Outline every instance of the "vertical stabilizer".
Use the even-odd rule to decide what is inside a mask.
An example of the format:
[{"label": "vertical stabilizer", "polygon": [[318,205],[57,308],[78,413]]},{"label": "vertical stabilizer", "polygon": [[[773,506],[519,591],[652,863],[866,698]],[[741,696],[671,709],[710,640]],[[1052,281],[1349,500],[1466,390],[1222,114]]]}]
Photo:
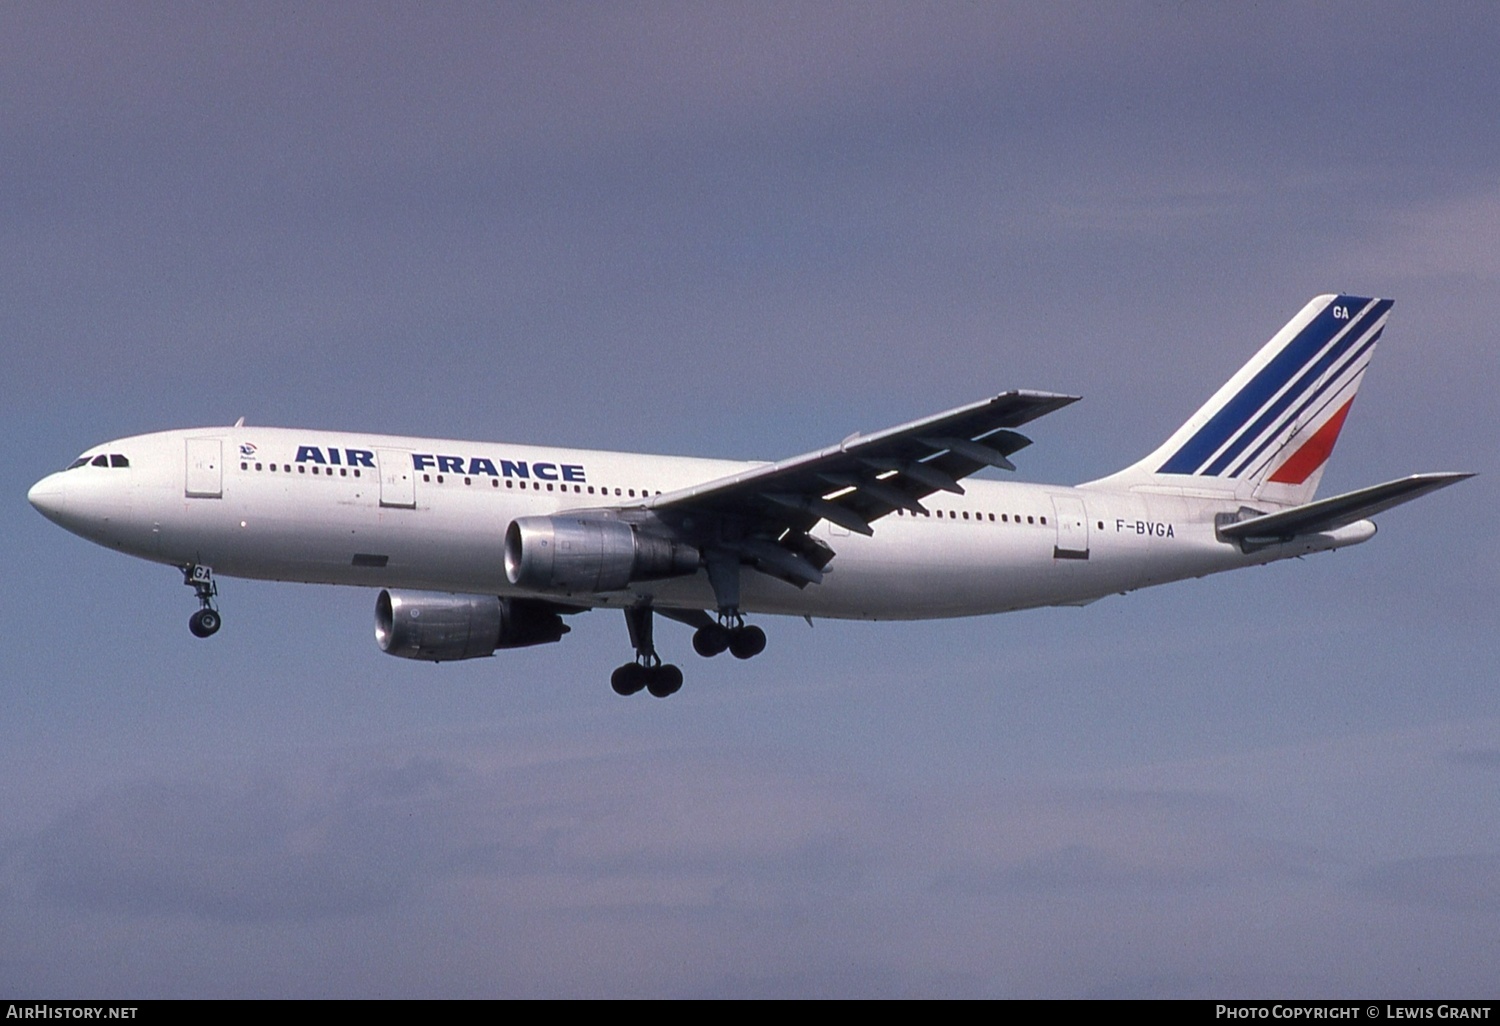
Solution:
[{"label": "vertical stabilizer", "polygon": [[1216,492],[1245,501],[1290,505],[1311,501],[1388,316],[1393,301],[1344,295],[1322,295],[1311,301],[1162,445],[1143,460],[1092,485],[1111,488],[1150,485]]}]

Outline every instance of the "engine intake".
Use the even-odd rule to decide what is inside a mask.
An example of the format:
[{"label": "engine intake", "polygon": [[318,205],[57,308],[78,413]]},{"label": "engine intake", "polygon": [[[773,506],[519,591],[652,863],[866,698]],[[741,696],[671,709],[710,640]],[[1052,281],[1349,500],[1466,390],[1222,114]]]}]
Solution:
[{"label": "engine intake", "polygon": [[689,544],[644,533],[628,522],[603,518],[556,516],[519,518],[508,525],[503,556],[508,579],[516,586],[539,590],[556,589],[591,592],[620,590],[633,582],[679,576],[697,572],[701,559],[698,549]]},{"label": "engine intake", "polygon": [[383,590],[377,599],[375,637],[382,651],[398,657],[439,662],[488,656],[498,649],[523,647],[559,641],[570,630],[559,614],[542,603],[493,596]]}]

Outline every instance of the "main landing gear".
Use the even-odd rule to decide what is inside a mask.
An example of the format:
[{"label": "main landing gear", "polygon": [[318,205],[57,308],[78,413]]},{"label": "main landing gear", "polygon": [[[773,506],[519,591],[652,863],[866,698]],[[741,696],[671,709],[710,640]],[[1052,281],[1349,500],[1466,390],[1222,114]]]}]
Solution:
[{"label": "main landing gear", "polygon": [[189,630],[195,637],[206,638],[216,633],[222,625],[222,619],[216,607],[215,600],[217,589],[211,567],[195,564],[191,564],[183,568],[184,584],[194,588],[200,607],[189,619]]},{"label": "main landing gear", "polygon": [[760,627],[746,625],[739,611],[741,569],[738,556],[719,550],[708,553],[707,572],[717,605],[717,620],[710,620],[704,613],[693,637],[693,647],[698,654],[705,657],[713,657],[727,650],[740,660],[749,659],[761,653],[766,647],[766,635]]},{"label": "main landing gear", "polygon": [[611,675],[611,686],[616,693],[623,696],[633,695],[644,689],[655,697],[664,698],[676,693],[682,686],[683,674],[677,666],[663,663],[654,648],[653,613],[648,602],[624,609],[631,642],[636,652],[635,661],[619,666]]},{"label": "main landing gear", "polygon": [[743,617],[737,614],[721,614],[720,621],[699,627],[694,633],[692,641],[694,649],[700,656],[709,657],[717,656],[727,650],[738,659],[749,659],[759,654],[766,648],[767,640],[764,631],[757,626],[744,624]]},{"label": "main landing gear", "polygon": [[[663,663],[655,650],[653,640],[653,612],[649,604],[644,603],[624,610],[632,643],[636,651],[635,660],[617,668],[611,676],[611,686],[618,695],[627,696],[646,690],[655,697],[666,697],[676,693],[682,687],[683,675],[678,666]],[[760,627],[745,625],[741,616],[736,613],[721,613],[717,622],[701,611],[667,611],[664,615],[695,627],[692,646],[701,656],[710,657],[729,650],[738,659],[750,659],[766,648],[766,635]]]}]

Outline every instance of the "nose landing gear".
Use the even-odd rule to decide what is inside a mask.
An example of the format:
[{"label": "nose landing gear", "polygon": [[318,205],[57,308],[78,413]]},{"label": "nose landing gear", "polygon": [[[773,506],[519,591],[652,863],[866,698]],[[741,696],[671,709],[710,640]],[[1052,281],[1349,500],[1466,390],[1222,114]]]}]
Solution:
[{"label": "nose landing gear", "polygon": [[200,638],[207,638],[218,631],[222,623],[221,618],[216,610],[204,608],[193,614],[189,620],[189,629],[194,636]]},{"label": "nose landing gear", "polygon": [[191,564],[182,568],[184,576],[184,584],[193,587],[201,608],[189,618],[189,630],[196,638],[207,638],[216,633],[222,625],[222,619],[216,607],[215,598],[218,592],[211,567],[195,564]]}]

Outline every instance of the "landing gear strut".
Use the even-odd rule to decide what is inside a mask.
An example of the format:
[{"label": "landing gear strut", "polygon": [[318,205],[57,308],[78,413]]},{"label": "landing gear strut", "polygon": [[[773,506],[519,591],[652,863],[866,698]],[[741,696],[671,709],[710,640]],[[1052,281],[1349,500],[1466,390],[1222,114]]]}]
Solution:
[{"label": "landing gear strut", "polygon": [[193,587],[201,608],[189,618],[189,630],[195,637],[206,638],[216,633],[222,625],[222,619],[216,607],[215,598],[218,592],[211,567],[195,564],[183,567],[184,584]]},{"label": "landing gear strut", "polygon": [[719,550],[709,552],[707,560],[707,571],[718,609],[716,622],[703,625],[696,630],[693,637],[693,647],[698,654],[705,657],[713,657],[727,650],[740,660],[751,658],[765,650],[767,640],[764,631],[755,625],[747,626],[739,611],[740,593],[740,565],[738,556]]},{"label": "landing gear strut", "polygon": [[631,642],[636,652],[635,661],[619,666],[611,675],[611,686],[616,693],[625,696],[633,695],[644,689],[655,697],[664,698],[676,693],[682,687],[683,677],[681,670],[674,665],[663,663],[655,650],[653,636],[653,614],[649,602],[624,609]]}]

